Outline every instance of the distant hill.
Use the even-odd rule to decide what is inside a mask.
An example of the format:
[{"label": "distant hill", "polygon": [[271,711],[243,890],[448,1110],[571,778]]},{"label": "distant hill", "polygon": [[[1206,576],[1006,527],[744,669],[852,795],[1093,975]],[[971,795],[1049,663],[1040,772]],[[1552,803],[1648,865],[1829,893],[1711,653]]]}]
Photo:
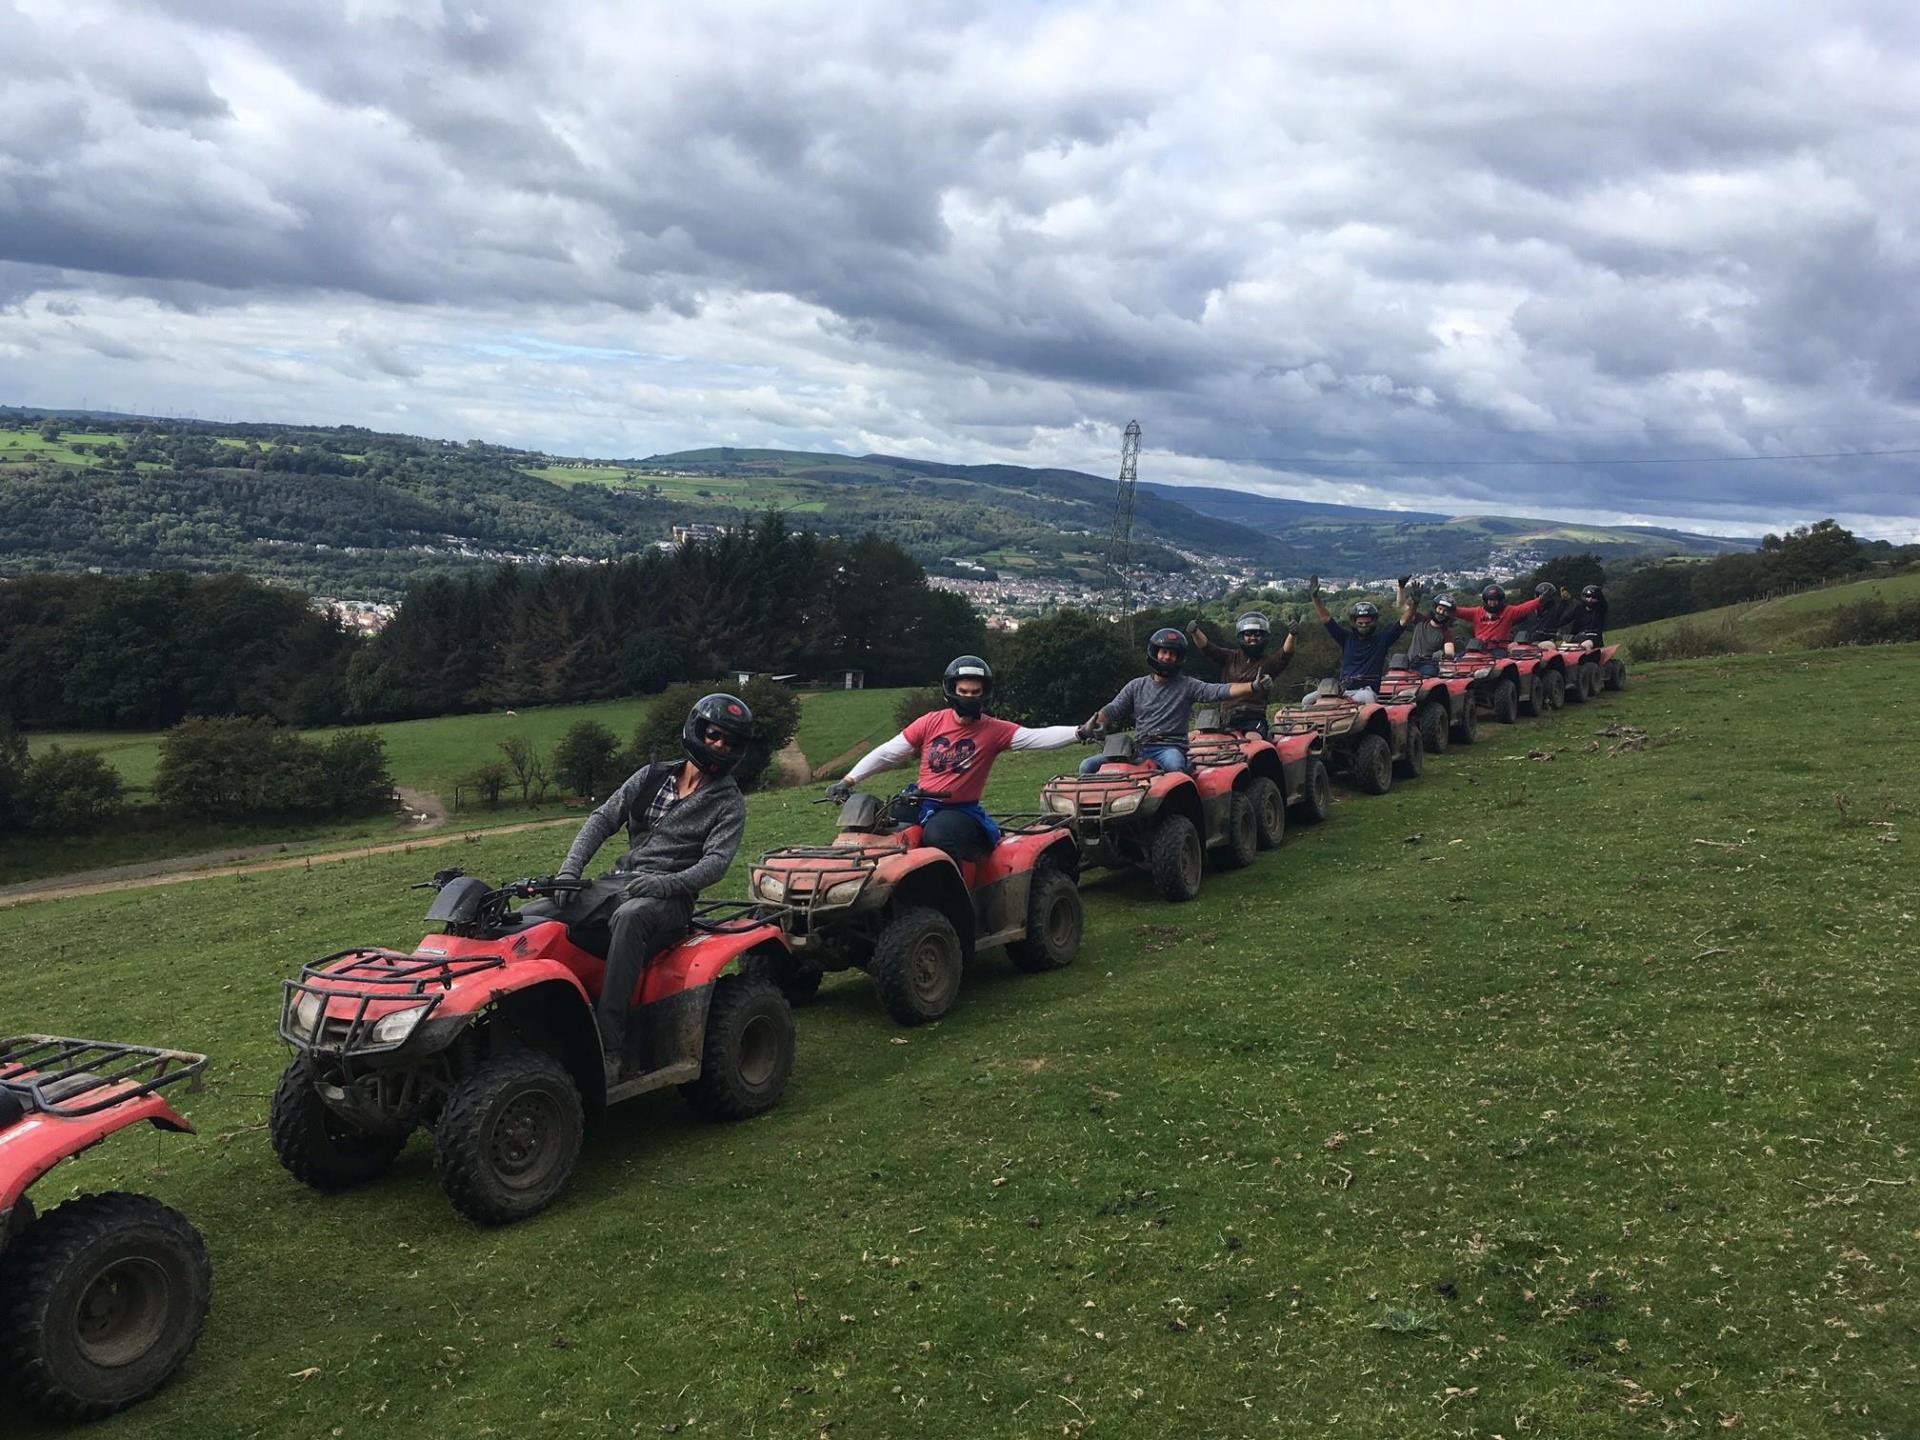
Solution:
[{"label": "distant hill", "polygon": [[1753,550],[1757,539],[1705,536],[1662,527],[1593,525],[1547,519],[1498,516],[1449,516],[1443,513],[1360,508],[1213,488],[1150,484],[1142,487],[1202,512],[1262,531],[1283,541],[1320,572],[1379,576],[1404,571],[1483,571],[1494,557],[1530,555],[1543,559],[1556,554],[1587,550],[1605,559],[1671,555],[1704,556]]}]

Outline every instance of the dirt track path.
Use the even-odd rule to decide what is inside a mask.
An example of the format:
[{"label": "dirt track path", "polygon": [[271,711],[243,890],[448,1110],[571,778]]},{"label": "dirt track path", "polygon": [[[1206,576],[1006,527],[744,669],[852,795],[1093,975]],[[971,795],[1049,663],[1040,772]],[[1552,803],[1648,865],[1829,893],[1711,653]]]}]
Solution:
[{"label": "dirt track path", "polygon": [[[315,866],[392,853],[437,848],[462,842],[469,837],[490,837],[559,826],[579,826],[577,817],[563,817],[338,850],[266,860],[246,859],[251,853],[276,853],[284,847],[277,845],[251,847],[247,850],[218,852],[227,863],[208,865],[204,855],[74,874],[0,887],[0,910],[51,900],[184,883],[215,878]],[[445,825],[444,811],[437,823]]]},{"label": "dirt track path", "polygon": [[812,770],[805,756],[795,741],[790,743],[775,755],[782,787],[804,786],[811,782]]}]

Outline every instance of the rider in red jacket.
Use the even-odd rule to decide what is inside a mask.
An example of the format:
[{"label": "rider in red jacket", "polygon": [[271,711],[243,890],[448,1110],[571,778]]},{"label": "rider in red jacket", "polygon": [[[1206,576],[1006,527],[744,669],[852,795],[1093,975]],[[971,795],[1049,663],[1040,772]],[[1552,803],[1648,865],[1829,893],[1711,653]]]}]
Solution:
[{"label": "rider in red jacket", "polygon": [[1473,624],[1475,638],[1491,651],[1502,651],[1507,646],[1517,622],[1538,610],[1543,602],[1541,596],[1509,607],[1503,587],[1490,583],[1481,592],[1482,606],[1458,606],[1456,612],[1458,618]]}]

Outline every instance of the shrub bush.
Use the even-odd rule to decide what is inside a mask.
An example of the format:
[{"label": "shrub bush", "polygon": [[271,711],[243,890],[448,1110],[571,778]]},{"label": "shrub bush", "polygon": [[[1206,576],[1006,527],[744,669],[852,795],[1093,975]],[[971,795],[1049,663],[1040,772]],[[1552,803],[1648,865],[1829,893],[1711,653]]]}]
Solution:
[{"label": "shrub bush", "polygon": [[498,762],[485,762],[459,782],[463,790],[471,789],[483,804],[491,808],[497,807],[502,793],[509,779],[507,768]]},{"label": "shrub bush", "polygon": [[1876,596],[1863,601],[1835,609],[1818,633],[1818,643],[1823,646],[1864,645],[1920,640],[1920,601],[1906,601],[1891,605]]},{"label": "shrub bush", "polygon": [[159,806],[187,816],[232,818],[259,815],[309,815],[378,811],[390,803],[392,782],[381,737],[370,731],[342,731],[322,745],[309,742],[264,716],[191,718],[170,730],[162,741],[153,792]]},{"label": "shrub bush", "polygon": [[1716,626],[1704,626],[1682,621],[1654,634],[1634,640],[1628,648],[1632,659],[1642,662],[1701,658],[1740,653],[1750,648],[1746,638],[1728,621]]},{"label": "shrub bush", "polygon": [[[902,695],[896,703],[894,710],[894,720],[897,729],[903,730],[917,718],[945,707],[947,703],[943,691],[938,688],[923,688],[909,691]],[[990,703],[988,708],[991,713],[997,707]]]},{"label": "shrub bush", "polygon": [[592,721],[580,721],[570,728],[556,745],[551,768],[558,783],[566,794],[597,796],[615,787],[625,775],[618,737],[604,726]]},{"label": "shrub bush", "polygon": [[743,687],[730,688],[723,682],[680,684],[668,688],[655,700],[637,730],[628,758],[630,769],[636,769],[652,760],[682,758],[681,732],[687,713],[701,697],[718,692],[737,694],[754,713],[753,735],[734,774],[742,789],[752,789],[762,782],[776,753],[792,740],[799,726],[800,698],[784,684],[757,678]]},{"label": "shrub bush", "polygon": [[96,751],[88,749],[66,749],[54,744],[30,762],[20,780],[15,803],[20,828],[43,834],[74,834],[95,831],[124,809],[124,787],[118,772]]}]

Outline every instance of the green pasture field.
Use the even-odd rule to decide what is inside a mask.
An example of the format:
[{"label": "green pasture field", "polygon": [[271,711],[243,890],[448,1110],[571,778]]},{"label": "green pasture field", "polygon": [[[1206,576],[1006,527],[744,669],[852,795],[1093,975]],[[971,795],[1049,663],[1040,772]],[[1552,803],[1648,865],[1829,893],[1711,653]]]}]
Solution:
[{"label": "green pasture field", "polygon": [[895,734],[894,711],[901,697],[909,692],[906,688],[877,688],[861,690],[811,692],[803,696],[800,724],[796,740],[811,765],[817,769],[857,746],[871,747]]},{"label": "green pasture field", "polygon": [[1756,648],[1790,649],[1804,644],[1832,610],[1876,598],[1892,604],[1920,598],[1920,568],[1751,602],[1700,611],[1609,632],[1609,641],[1629,646],[1685,625],[1709,632],[1728,626],[1747,638]]},{"label": "green pasture field", "polygon": [[93,445],[102,444],[121,446],[125,438],[114,433],[78,431],[62,431],[57,441],[46,440],[35,430],[26,432],[0,430],[0,464],[17,463],[22,460],[41,460],[62,464],[93,468],[99,465],[100,457],[91,453],[81,453],[70,448],[76,443]]},{"label": "green pasture field", "polygon": [[790,513],[820,513],[827,507],[821,487],[798,478],[773,475],[735,476],[674,476],[621,466],[597,466],[573,469],[561,466],[523,467],[523,473],[569,487],[580,484],[638,487],[658,486],[662,498],[688,504],[704,504],[734,508],[761,508],[774,504]]},{"label": "green pasture field", "polygon": [[[310,1194],[279,1169],[263,1133],[268,1096],[286,1054],[273,1036],[283,975],[347,943],[411,944],[424,902],[403,887],[443,861],[403,856],[24,907],[9,914],[0,1007],[13,1026],[204,1049],[215,1057],[206,1091],[182,1098],[200,1137],[124,1136],[41,1182],[40,1202],[107,1186],[157,1193],[203,1227],[217,1268],[214,1312],[196,1357],[153,1403],[88,1433],[145,1437],[382,1435],[1391,1437],[1910,1436],[1920,1432],[1920,1309],[1908,1271],[1920,1232],[1915,1055],[1920,723],[1901,695],[1920,646],[1677,663],[1633,675],[1630,690],[1457,748],[1384,798],[1341,791],[1333,818],[1174,908],[1132,873],[1088,877],[1085,948],[1069,970],[1027,977],[996,952],[977,960],[956,1010],[934,1027],[896,1029],[858,973],[832,978],[800,1018],[797,1068],[782,1106],[739,1127],[705,1125],[668,1095],[617,1110],[592,1126],[576,1181],[553,1211],[510,1230],[479,1230],[452,1215],[420,1136],[384,1180],[344,1196]],[[754,796],[743,854],[824,835],[807,791]],[[458,858],[488,877],[550,871],[563,834],[480,838]],[[1008,756],[987,796],[995,809],[1032,808],[1041,779],[1079,755]],[[1626,721],[1650,734],[1644,750],[1595,732]],[[1,1408],[0,1433],[56,1434]],[[715,893],[742,893],[744,861]]]}]

